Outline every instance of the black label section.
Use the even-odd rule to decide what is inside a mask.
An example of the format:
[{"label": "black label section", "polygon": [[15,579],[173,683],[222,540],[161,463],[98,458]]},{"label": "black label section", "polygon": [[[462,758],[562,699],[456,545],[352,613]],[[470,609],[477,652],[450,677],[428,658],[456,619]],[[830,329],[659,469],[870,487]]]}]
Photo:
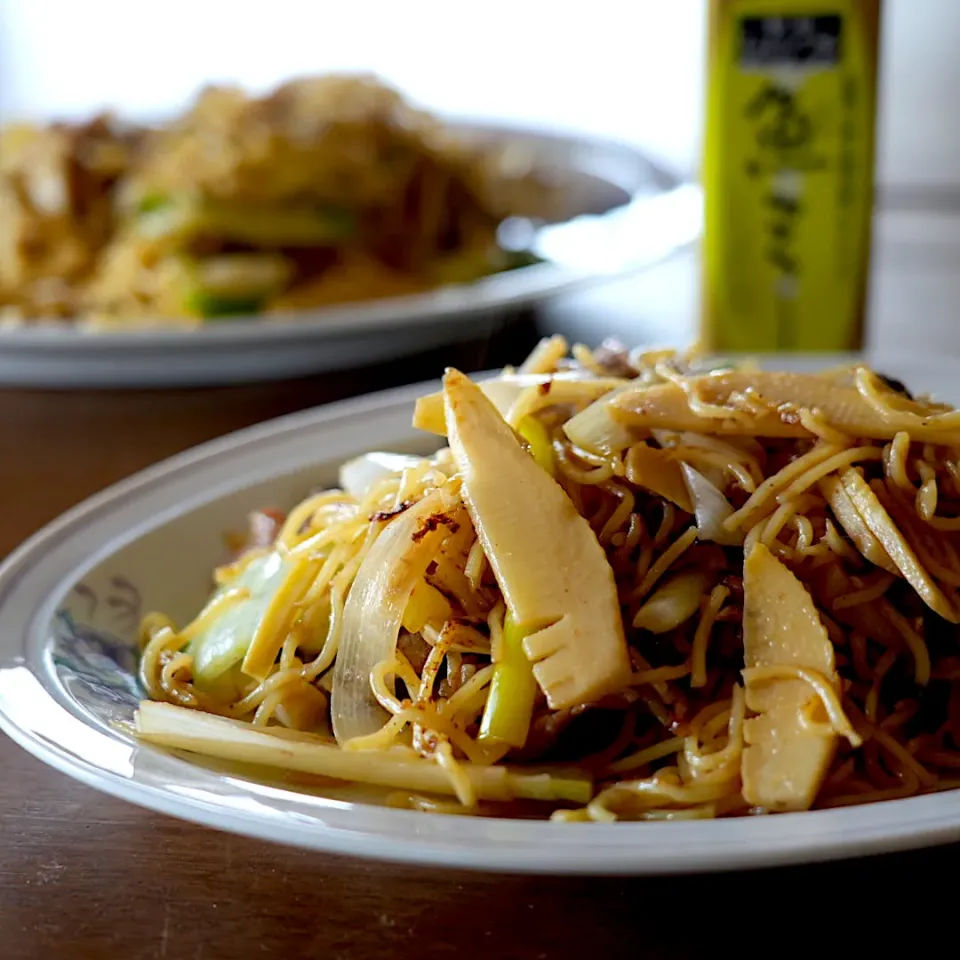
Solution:
[{"label": "black label section", "polygon": [[739,20],[740,65],[755,67],[786,65],[832,66],[840,62],[841,52],[843,17],[837,14],[825,14],[813,16],[744,17]]}]

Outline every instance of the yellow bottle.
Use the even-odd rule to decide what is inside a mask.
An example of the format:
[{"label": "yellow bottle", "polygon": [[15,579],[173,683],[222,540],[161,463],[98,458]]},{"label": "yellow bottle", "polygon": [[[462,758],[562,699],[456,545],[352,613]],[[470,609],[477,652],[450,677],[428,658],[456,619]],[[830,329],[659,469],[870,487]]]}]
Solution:
[{"label": "yellow bottle", "polygon": [[710,0],[707,118],[702,175],[705,194],[701,340],[708,349],[746,352],[852,350],[862,347],[870,252],[880,0]]}]

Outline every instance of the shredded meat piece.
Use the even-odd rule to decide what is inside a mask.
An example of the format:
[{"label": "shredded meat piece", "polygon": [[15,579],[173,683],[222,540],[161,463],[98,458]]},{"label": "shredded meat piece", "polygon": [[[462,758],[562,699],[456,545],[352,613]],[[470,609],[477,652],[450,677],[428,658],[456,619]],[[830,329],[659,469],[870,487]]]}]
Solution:
[{"label": "shredded meat piece", "polygon": [[266,547],[272,544],[276,538],[286,518],[283,512],[273,508],[265,508],[251,513],[249,519],[249,531],[247,544],[248,548]]},{"label": "shredded meat piece", "polygon": [[913,395],[903,382],[897,379],[878,372],[877,376],[889,389],[902,394],[909,399],[915,399]]},{"label": "shredded meat piece", "polygon": [[370,522],[384,522],[404,512],[413,505],[413,501],[404,501],[397,508],[387,511],[378,511],[370,516]]},{"label": "shredded meat piece", "polygon": [[287,516],[282,511],[272,508],[264,508],[252,512],[248,518],[248,529],[243,533],[233,532],[226,535],[226,541],[232,561],[237,561],[251,550],[270,546],[275,540]]},{"label": "shredded meat piece", "polygon": [[720,583],[730,591],[730,602],[734,603],[742,607],[743,599],[743,577],[732,574],[728,574],[721,579]]},{"label": "shredded meat piece", "polygon": [[589,712],[613,710],[619,712],[627,709],[636,698],[635,691],[629,690],[622,693],[609,695],[593,703],[583,704],[557,711],[551,711],[546,708],[545,697],[539,700],[537,712],[531,725],[526,744],[522,750],[513,752],[510,757],[525,760],[537,760],[553,753],[560,744],[561,739],[574,720]]},{"label": "shredded meat piece", "polygon": [[422,671],[431,648],[419,634],[414,634],[401,630],[398,640],[398,649],[410,663],[413,668],[419,675]]},{"label": "shredded meat piece", "polygon": [[594,359],[603,370],[612,376],[628,378],[632,379],[638,376],[638,370],[631,364],[628,349],[619,341],[614,338],[607,338],[593,353]]},{"label": "shredded meat piece", "polygon": [[564,731],[574,718],[589,708],[585,704],[562,710],[549,712],[540,715],[532,722],[526,743],[523,749],[523,756],[539,756],[550,750],[557,742]]},{"label": "shredded meat piece", "polygon": [[427,533],[436,530],[442,525],[448,527],[452,534],[459,530],[459,524],[451,517],[443,513],[436,513],[425,519],[419,529],[413,533],[412,538],[414,542],[418,542],[424,538]]}]

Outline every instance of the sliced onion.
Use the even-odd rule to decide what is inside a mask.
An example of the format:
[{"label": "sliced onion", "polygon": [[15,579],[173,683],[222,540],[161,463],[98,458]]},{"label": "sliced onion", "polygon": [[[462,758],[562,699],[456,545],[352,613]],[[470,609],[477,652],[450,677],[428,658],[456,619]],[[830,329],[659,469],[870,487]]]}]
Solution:
[{"label": "sliced onion", "polygon": [[675,629],[687,621],[699,610],[700,601],[707,589],[709,582],[707,575],[696,571],[678,574],[657,589],[643,605],[634,618],[633,626],[659,635]]},{"label": "sliced onion", "polygon": [[344,609],[338,653],[334,669],[331,712],[334,733],[339,743],[374,733],[384,725],[387,715],[374,696],[370,684],[370,674],[377,664],[390,659],[394,654],[404,612],[413,589],[447,537],[456,529],[456,523],[428,522],[431,518],[459,515],[462,509],[457,498],[445,487],[430,493],[409,509],[395,516],[380,534],[363,560],[350,589]]},{"label": "sliced onion", "polygon": [[698,539],[715,542],[722,545],[737,545],[743,543],[743,533],[739,531],[729,531],[724,528],[724,521],[734,513],[733,507],[719,489],[698,471],[687,464],[683,462],[681,465],[686,486],[693,502],[698,531]]},{"label": "sliced onion", "polygon": [[645,434],[629,430],[627,426],[614,418],[609,403],[613,396],[627,388],[629,384],[610,391],[567,420],[562,429],[571,442],[583,450],[599,455],[619,453],[629,447]]},{"label": "sliced onion", "polygon": [[409,467],[413,467],[423,462],[423,458],[409,455],[378,451],[364,454],[344,463],[339,469],[339,487],[347,493],[359,498],[376,482],[392,474]]},{"label": "sliced onion", "polygon": [[[415,428],[441,436],[446,436],[446,424],[443,395],[442,390],[417,398],[412,424]],[[523,391],[525,385],[517,379],[508,380],[502,376],[485,379],[478,384],[497,409],[501,416],[505,417],[510,408]],[[525,379],[531,379],[535,383],[547,382],[551,378],[547,375],[525,375]]]},{"label": "sliced onion", "polygon": [[[484,393],[494,404],[501,416],[505,417],[513,404],[525,388],[523,381],[518,379],[507,379],[502,376],[483,381],[481,387]],[[547,382],[549,377],[536,377],[537,381]]]},{"label": "sliced onion", "polygon": [[[655,439],[664,449],[675,446],[691,446],[706,449],[715,449],[703,436],[693,432],[680,432],[655,429],[650,432]],[[701,462],[699,472],[714,486],[719,488],[724,482],[724,470],[712,464]]]},{"label": "sliced onion", "polygon": [[[602,378],[585,371],[563,371],[553,374],[531,374],[509,373],[479,381],[478,385],[504,418],[511,421],[510,413],[516,402],[528,388],[536,387],[544,391],[542,395],[544,403],[590,403],[616,389],[625,389],[632,382],[616,377]],[[418,398],[413,419],[413,427],[442,436],[447,436],[442,391]]]}]

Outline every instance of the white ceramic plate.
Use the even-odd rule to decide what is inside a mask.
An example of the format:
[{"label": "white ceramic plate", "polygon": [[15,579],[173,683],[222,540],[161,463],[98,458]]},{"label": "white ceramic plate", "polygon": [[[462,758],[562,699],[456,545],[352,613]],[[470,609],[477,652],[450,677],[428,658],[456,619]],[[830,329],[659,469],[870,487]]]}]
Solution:
[{"label": "white ceramic plate", "polygon": [[306,311],[286,319],[243,318],[213,322],[196,329],[151,327],[95,333],[61,323],[0,328],[0,384],[55,388],[196,386],[283,378],[368,364],[488,334],[503,313],[600,280],[643,269],[697,239],[701,223],[701,199],[695,187],[683,185],[632,147],[609,141],[509,127],[460,122],[450,124],[468,138],[526,148],[539,166],[558,175],[565,187],[562,221],[541,230],[533,246],[545,263],[422,294]]},{"label": "white ceramic plate", "polygon": [[[222,558],[222,531],[242,525],[247,511],[263,504],[291,505],[318,484],[333,483],[338,462],[367,448],[430,452],[437,443],[409,428],[413,399],[436,385],[420,385],[336,404],[262,425],[198,448],[133,477],[77,507],[26,543],[0,569],[0,726],[22,746],[56,768],[96,788],[153,809],[218,828],[318,850],[410,862],[522,873],[645,874],[739,868],[828,859],[908,848],[960,839],[960,792],[827,811],[714,821],[596,825],[446,817],[358,804],[281,789],[142,746],[111,724],[129,719],[140,695],[135,677],[134,637],[140,612],[161,609],[183,621],[205,597],[211,567]],[[960,391],[951,364],[876,357],[876,367],[947,400],[960,401]]]}]

